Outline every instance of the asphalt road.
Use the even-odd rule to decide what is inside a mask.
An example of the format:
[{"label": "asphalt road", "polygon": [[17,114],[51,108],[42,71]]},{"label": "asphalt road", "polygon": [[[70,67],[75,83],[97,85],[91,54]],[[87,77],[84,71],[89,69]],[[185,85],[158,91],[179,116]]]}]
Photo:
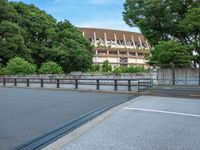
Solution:
[{"label": "asphalt road", "polygon": [[50,90],[28,89],[6,88],[0,88],[0,150],[4,150],[11,149],[37,137],[57,128],[64,125],[68,122],[90,111],[94,110],[98,108],[118,101],[131,95],[126,94],[111,94],[79,92],[73,92],[61,90]]},{"label": "asphalt road", "polygon": [[92,128],[87,132],[73,141],[65,145],[61,150],[200,150],[200,99],[171,98],[169,97],[142,96],[135,99],[136,101],[120,110],[99,124]]}]

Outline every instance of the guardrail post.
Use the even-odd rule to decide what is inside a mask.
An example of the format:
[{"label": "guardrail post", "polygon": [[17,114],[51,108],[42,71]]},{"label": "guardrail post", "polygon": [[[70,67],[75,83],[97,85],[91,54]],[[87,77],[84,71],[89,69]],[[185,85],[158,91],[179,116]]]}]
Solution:
[{"label": "guardrail post", "polygon": [[200,64],[199,62],[199,67],[198,71],[199,75],[199,87],[200,85]]},{"label": "guardrail post", "polygon": [[96,89],[99,90],[100,88],[99,83],[99,79],[97,79],[96,82]]},{"label": "guardrail post", "polygon": [[43,79],[41,79],[41,87],[43,87]]},{"label": "guardrail post", "polygon": [[59,81],[59,79],[57,79],[57,88],[60,88]]},{"label": "guardrail post", "polygon": [[150,92],[152,92],[153,84],[153,79],[151,77],[150,82]]},{"label": "guardrail post", "polygon": [[3,86],[6,86],[6,79],[4,77],[3,82]]},{"label": "guardrail post", "polygon": [[17,79],[14,79],[14,86],[17,86]]},{"label": "guardrail post", "polygon": [[117,80],[114,80],[114,91],[117,91]]},{"label": "guardrail post", "polygon": [[25,80],[27,81],[27,87],[29,87],[29,79]]},{"label": "guardrail post", "polygon": [[75,89],[78,89],[78,81],[79,80],[75,79]]},{"label": "guardrail post", "polygon": [[131,80],[128,80],[128,91],[131,91]]}]

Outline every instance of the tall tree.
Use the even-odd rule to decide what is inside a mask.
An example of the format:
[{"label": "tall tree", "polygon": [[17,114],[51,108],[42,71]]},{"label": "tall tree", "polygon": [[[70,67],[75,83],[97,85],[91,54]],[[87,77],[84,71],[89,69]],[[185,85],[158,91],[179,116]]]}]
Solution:
[{"label": "tall tree", "polygon": [[[124,7],[125,11],[123,12],[123,16],[126,23],[131,26],[135,26],[139,27],[141,31],[151,44],[153,46],[157,45],[159,41],[169,41],[173,40],[180,43],[184,45],[192,45],[193,49],[187,55],[192,55],[197,53],[197,57],[194,58],[199,58],[200,52],[199,35],[200,37],[200,2],[197,0],[139,0],[126,0]],[[198,62],[198,59],[194,59],[194,61]]]},{"label": "tall tree", "polygon": [[12,6],[16,9],[17,12],[20,17],[17,23],[23,28],[25,32],[24,34],[25,42],[26,46],[32,50],[32,57],[35,63],[39,66],[44,62],[47,61],[41,57],[42,53],[41,54],[42,50],[51,48],[52,37],[53,37],[55,33],[56,21],[53,17],[47,14],[33,5],[28,5],[21,2],[11,2]]},{"label": "tall tree", "polygon": [[1,58],[0,61],[4,66],[8,60],[14,57],[18,56],[26,59],[27,60],[31,61],[31,50],[27,48],[24,42],[24,39],[22,35],[23,30],[16,24],[8,21],[4,21],[0,22],[0,58]]},{"label": "tall tree", "polygon": [[65,72],[76,71],[84,71],[91,67],[93,55],[93,47],[91,46],[89,41],[85,39],[79,31],[68,21],[58,22],[50,15],[46,14],[46,12],[39,9],[33,5],[28,5],[21,2],[9,2],[6,0],[0,0],[0,57],[0,61],[4,66],[8,61],[9,59],[17,56],[22,57],[29,61],[31,61],[36,64],[39,68],[43,62],[51,61],[55,62],[61,66]]},{"label": "tall tree", "polygon": [[64,71],[68,72],[73,71],[84,71],[88,69],[91,65],[92,64],[93,52],[93,48],[88,40],[84,39],[82,35],[69,21],[65,20],[64,22],[58,22],[56,28],[56,33],[54,37],[53,48],[49,51],[47,48],[44,52],[44,57],[56,62],[61,66],[63,67]]}]

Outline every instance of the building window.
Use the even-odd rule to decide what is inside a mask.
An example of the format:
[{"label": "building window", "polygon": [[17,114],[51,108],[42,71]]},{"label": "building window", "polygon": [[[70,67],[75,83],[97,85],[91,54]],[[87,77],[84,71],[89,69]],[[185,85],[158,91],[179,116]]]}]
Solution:
[{"label": "building window", "polygon": [[119,54],[123,56],[127,56],[127,52],[119,52]]},{"label": "building window", "polygon": [[98,55],[103,56],[107,55],[107,51],[101,51],[103,50],[99,51],[98,50]]},{"label": "building window", "polygon": [[132,56],[136,56],[136,52],[129,52],[129,55]]},{"label": "building window", "polygon": [[138,53],[138,56],[144,56],[144,54],[142,53]]},{"label": "building window", "polygon": [[117,51],[109,51],[109,55],[112,55],[117,56],[118,55]]},{"label": "building window", "polygon": [[120,57],[120,63],[128,63],[128,58]]}]

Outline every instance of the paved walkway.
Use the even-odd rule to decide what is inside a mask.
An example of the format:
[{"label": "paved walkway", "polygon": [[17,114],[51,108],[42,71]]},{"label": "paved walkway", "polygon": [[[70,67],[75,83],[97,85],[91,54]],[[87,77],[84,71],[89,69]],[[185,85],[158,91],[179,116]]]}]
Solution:
[{"label": "paved walkway", "polygon": [[65,145],[61,150],[199,150],[200,146],[200,99],[191,99],[177,98],[146,96],[142,96],[137,98],[138,100],[114,113],[113,115],[97,125],[81,136]]}]

